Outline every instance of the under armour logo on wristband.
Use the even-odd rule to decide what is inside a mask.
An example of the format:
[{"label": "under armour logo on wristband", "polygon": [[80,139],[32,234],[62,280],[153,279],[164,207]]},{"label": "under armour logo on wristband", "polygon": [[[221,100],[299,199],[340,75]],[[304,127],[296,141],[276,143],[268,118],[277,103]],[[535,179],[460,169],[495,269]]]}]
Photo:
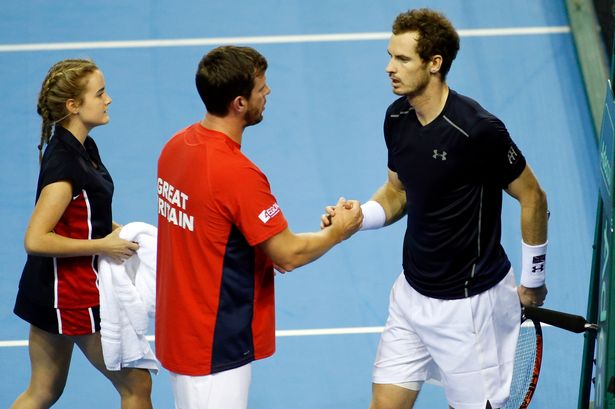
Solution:
[{"label": "under armour logo on wristband", "polygon": [[535,273],[540,271],[540,272],[544,271],[544,263],[542,264],[532,266],[532,272]]},{"label": "under armour logo on wristband", "polygon": [[545,268],[546,255],[542,254],[544,255],[534,256],[532,259],[532,272],[534,273],[539,272],[543,272]]}]

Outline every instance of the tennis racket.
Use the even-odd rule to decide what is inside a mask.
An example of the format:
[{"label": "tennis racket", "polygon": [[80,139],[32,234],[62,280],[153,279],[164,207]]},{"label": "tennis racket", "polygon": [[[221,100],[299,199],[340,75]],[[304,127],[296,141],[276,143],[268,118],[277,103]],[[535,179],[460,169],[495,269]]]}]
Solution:
[{"label": "tennis racket", "polygon": [[539,320],[530,318],[526,315],[524,310],[522,310],[522,322],[516,348],[511,386],[509,398],[506,404],[502,409],[523,409],[527,408],[532,398],[537,385],[541,367],[543,347],[542,329]]},{"label": "tennis racket", "polygon": [[538,307],[522,306],[522,323],[516,349],[512,381],[509,400],[503,409],[523,409],[527,408],[532,398],[537,385],[542,359],[542,330],[540,322],[573,332],[578,333],[598,330],[598,325],[590,323],[580,316]]}]

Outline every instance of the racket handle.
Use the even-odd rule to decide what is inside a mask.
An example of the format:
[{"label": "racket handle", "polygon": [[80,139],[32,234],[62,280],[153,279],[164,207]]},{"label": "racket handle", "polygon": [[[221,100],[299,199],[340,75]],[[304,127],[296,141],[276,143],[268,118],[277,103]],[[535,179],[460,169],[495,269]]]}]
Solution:
[{"label": "racket handle", "polygon": [[590,330],[598,330],[598,325],[588,323],[584,318],[580,316],[542,308],[527,306],[523,306],[523,313],[526,318],[532,319],[566,330],[577,333],[581,333]]}]

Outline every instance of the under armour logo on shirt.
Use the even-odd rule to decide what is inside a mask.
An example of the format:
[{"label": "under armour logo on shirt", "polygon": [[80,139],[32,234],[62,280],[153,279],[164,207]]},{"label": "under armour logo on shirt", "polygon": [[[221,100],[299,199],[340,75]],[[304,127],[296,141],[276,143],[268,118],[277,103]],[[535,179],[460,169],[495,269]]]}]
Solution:
[{"label": "under armour logo on shirt", "polygon": [[447,152],[443,150],[441,154],[436,148],[435,150],[434,148],[432,157],[435,159],[440,159],[443,161],[444,161],[446,160]]}]

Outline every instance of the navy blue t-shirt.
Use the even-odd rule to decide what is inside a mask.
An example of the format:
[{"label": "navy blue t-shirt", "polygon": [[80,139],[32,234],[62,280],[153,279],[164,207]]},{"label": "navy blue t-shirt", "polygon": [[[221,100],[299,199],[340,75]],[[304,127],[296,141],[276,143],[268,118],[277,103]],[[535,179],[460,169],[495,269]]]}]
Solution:
[{"label": "navy blue t-shirt", "polygon": [[511,138],[504,124],[497,118],[485,110],[475,101],[450,90],[444,109],[437,118],[425,126],[421,125],[406,97],[399,98],[388,107],[384,124],[384,132],[388,153],[388,168],[396,173],[406,189],[407,207],[407,226],[403,247],[403,270],[408,283],[419,292],[430,297],[442,299],[458,299],[481,293],[498,283],[509,271],[511,264],[500,243],[501,225],[502,190],[521,174],[526,165],[525,159]]}]

